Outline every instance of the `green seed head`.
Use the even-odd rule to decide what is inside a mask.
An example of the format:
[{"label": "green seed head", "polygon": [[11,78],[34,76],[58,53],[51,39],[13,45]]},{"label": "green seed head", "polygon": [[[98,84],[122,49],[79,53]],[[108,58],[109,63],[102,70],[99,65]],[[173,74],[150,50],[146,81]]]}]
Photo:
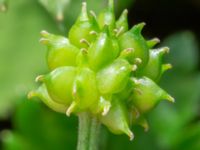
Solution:
[{"label": "green seed head", "polygon": [[64,113],[68,116],[71,114],[78,114],[82,112],[88,112],[98,117],[102,124],[108,127],[111,132],[118,134],[127,134],[132,140],[134,136],[130,129],[132,124],[141,125],[145,130],[148,130],[148,124],[145,118],[145,114],[152,110],[161,100],[166,100],[174,102],[173,98],[156,84],[165,71],[171,68],[171,64],[163,64],[163,55],[170,51],[167,47],[155,49],[152,48],[160,41],[156,38],[146,41],[141,32],[145,24],[142,23],[135,25],[130,29],[128,29],[127,15],[128,11],[124,10],[118,20],[115,22],[114,7],[114,0],[109,0],[108,7],[99,14],[97,18],[93,11],[88,12],[85,1],[82,5],[82,10],[78,18],[69,31],[68,38],[58,35],[51,34],[45,31],[41,32],[42,37],[40,41],[42,44],[46,45],[48,50],[47,55],[47,63],[50,69],[50,73],[36,77],[36,81],[42,82],[41,86],[36,90],[29,92],[29,98],[38,97],[48,106],[55,111]]}]

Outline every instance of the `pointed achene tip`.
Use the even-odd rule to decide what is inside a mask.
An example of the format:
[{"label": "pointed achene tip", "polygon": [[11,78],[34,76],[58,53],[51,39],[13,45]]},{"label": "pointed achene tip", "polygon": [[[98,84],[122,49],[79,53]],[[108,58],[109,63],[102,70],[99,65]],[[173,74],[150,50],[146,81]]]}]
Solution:
[{"label": "pointed achene tip", "polygon": [[168,70],[172,68],[173,66],[170,64],[163,64],[162,67],[162,73],[163,73]]},{"label": "pointed achene tip", "polygon": [[166,100],[167,100],[173,103],[175,102],[175,100],[172,96],[168,95],[166,96]]},{"label": "pointed achene tip", "polygon": [[43,82],[44,80],[44,75],[40,75],[36,77],[35,82]]},{"label": "pointed achene tip", "polygon": [[129,138],[131,142],[134,138],[134,135],[132,131],[129,129],[128,128],[127,134],[129,137]]},{"label": "pointed achene tip", "polygon": [[86,2],[82,2],[82,13],[86,15],[87,17],[87,3]]},{"label": "pointed achene tip", "polygon": [[127,16],[128,14],[128,9],[124,9],[124,12],[123,10],[122,15]]},{"label": "pointed achene tip", "polygon": [[[108,24],[104,24],[102,31],[104,33],[109,34],[109,25]],[[118,30],[117,29],[117,31],[118,31]]]},{"label": "pointed achene tip", "polygon": [[135,24],[135,28],[139,29],[139,31],[143,31],[142,30],[146,24],[145,22],[142,22],[140,23],[136,25]]},{"label": "pointed achene tip", "polygon": [[138,24],[137,24],[133,26],[130,30],[130,32],[132,32],[135,33],[133,32],[140,33],[141,33],[142,30],[146,24],[147,23],[143,22]]},{"label": "pointed achene tip", "polygon": [[87,3],[86,2],[82,2],[82,11],[87,11]]}]

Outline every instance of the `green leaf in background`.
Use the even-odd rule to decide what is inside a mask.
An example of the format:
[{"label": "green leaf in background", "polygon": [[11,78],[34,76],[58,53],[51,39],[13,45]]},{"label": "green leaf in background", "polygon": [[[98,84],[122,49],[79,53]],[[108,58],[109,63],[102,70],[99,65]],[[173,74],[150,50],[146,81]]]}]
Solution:
[{"label": "green leaf in background", "polygon": [[45,8],[46,8],[49,13],[53,15],[57,21],[63,21],[64,17],[64,13],[65,9],[69,9],[68,6],[71,0],[39,0],[39,1],[44,7]]},{"label": "green leaf in background", "polygon": [[[61,31],[66,32],[66,29],[68,29],[71,27],[80,11],[79,9],[81,5],[82,2],[85,1],[87,2],[88,8],[89,10],[93,10],[96,13],[98,13],[107,6],[108,0],[38,0],[41,5],[46,9],[50,16],[51,16],[58,22],[58,26]],[[136,0],[115,0],[116,9],[115,12],[119,15],[123,9],[124,9],[130,6]]]},{"label": "green leaf in background", "polygon": [[77,129],[77,119],[74,117],[68,119],[66,115],[53,112],[51,110],[40,103],[35,101],[31,101],[24,98],[22,102],[17,106],[15,113],[14,120],[13,118],[14,131],[3,131],[2,135],[4,143],[4,150],[28,150],[26,149],[33,150],[42,150],[44,149],[53,150],[60,149],[58,150],[71,149],[75,149],[76,145],[77,133],[76,135]]},{"label": "green leaf in background", "polygon": [[174,68],[176,68],[172,70],[179,72],[188,73],[194,71],[196,68],[197,70],[198,62],[198,46],[196,38],[192,32],[188,31],[183,31],[185,32],[180,32],[172,35],[165,39],[165,40],[163,43],[163,45],[167,45],[169,46],[171,50],[168,56],[166,57],[169,62],[171,62]]},{"label": "green leaf in background", "polygon": [[40,36],[39,34],[41,30],[46,29],[53,32],[59,32],[56,29],[56,25],[53,21],[38,4],[35,0],[18,0],[16,1],[14,0],[9,2],[9,10],[5,13],[0,13],[0,118],[6,117],[10,111],[17,101],[16,97],[26,94],[29,90],[33,88],[34,83],[32,81],[36,75],[45,71],[46,69],[46,63],[43,61],[45,56],[45,48],[39,44],[38,40]]},{"label": "green leaf in background", "polygon": [[[200,72],[197,72],[198,58],[198,44],[193,33],[188,31],[184,32],[180,32],[170,36],[164,41],[164,45],[169,45],[171,49],[171,54],[167,57],[169,61],[173,64],[174,68],[168,72],[168,75],[164,76],[161,84],[165,87],[166,90],[172,93],[176,100],[175,104],[172,106],[165,103],[162,104],[158,107],[154,111],[151,116],[151,120],[150,125],[155,133],[157,137],[157,142],[161,148],[165,148],[172,149],[177,146],[177,142],[182,140],[178,138],[183,138],[182,133],[187,132],[184,136],[185,140],[193,131],[187,130],[185,132],[186,128],[190,128],[191,122],[197,117],[198,117],[200,105],[200,91],[199,93],[200,85]],[[196,137],[200,140],[200,133],[196,133]],[[189,143],[193,141],[188,141]],[[200,149],[200,147],[197,148]]]},{"label": "green leaf in background", "polygon": [[0,12],[5,12],[6,11],[8,6],[7,7],[8,3],[8,0],[0,0]]}]

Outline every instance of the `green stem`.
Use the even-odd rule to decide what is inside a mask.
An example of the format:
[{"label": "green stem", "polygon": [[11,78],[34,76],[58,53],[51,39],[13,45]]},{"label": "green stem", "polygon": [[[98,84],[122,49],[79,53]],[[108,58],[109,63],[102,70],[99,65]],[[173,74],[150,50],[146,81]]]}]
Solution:
[{"label": "green stem", "polygon": [[99,141],[100,127],[101,127],[100,124],[99,120],[97,118],[93,118],[91,123],[90,134],[90,143],[89,143],[90,145],[89,150],[98,150],[99,146],[99,143],[100,139]]},{"label": "green stem", "polygon": [[77,150],[98,150],[98,135],[99,137],[100,124],[97,118],[94,117],[94,118],[88,113],[84,113],[86,112],[79,114],[79,120],[78,141]]}]

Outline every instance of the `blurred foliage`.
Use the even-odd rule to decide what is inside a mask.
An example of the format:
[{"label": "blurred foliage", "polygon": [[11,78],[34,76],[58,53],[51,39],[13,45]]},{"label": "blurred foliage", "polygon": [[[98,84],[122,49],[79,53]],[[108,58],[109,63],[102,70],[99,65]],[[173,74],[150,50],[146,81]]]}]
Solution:
[{"label": "blurred foliage", "polygon": [[8,4],[7,0],[0,0],[0,12],[5,12],[7,9],[7,2]]},{"label": "blurred foliage", "polygon": [[17,106],[13,120],[14,127],[14,132],[8,131],[6,130],[1,133],[1,135],[3,138],[3,142],[5,143],[4,148],[6,150],[28,150],[26,149],[33,150],[42,150],[44,149],[53,150],[60,149],[58,150],[71,149],[75,149],[77,136],[77,131],[75,127],[77,126],[77,118],[73,117],[67,118],[65,115],[53,112],[40,103],[29,101],[24,97],[22,102]]},{"label": "blurred foliage", "polygon": [[[78,9],[80,6],[80,0],[69,0],[65,3],[64,16],[64,21],[61,23],[55,22],[54,19],[57,13],[54,8],[40,3],[34,0],[23,0],[13,1],[9,1],[9,10],[5,13],[0,13],[0,102],[0,118],[5,118],[12,113],[12,117],[13,131],[5,130],[0,133],[0,136],[3,141],[3,150],[35,150],[46,149],[53,150],[75,149],[77,137],[77,121],[75,117],[68,118],[64,115],[53,112],[37,101],[28,101],[24,96],[29,89],[33,89],[34,83],[32,82],[36,75],[46,72],[46,65],[44,61],[45,53],[44,47],[39,44],[38,40],[40,36],[39,33],[43,28],[53,33],[63,33],[63,27],[70,27],[78,13]],[[164,88],[175,97],[176,101],[174,105],[162,102],[149,116],[150,131],[144,132],[142,128],[136,126],[132,127],[135,134],[135,139],[130,142],[126,136],[120,136],[109,134],[105,128],[102,129],[101,145],[101,149],[110,149],[119,150],[123,149],[130,150],[144,149],[153,150],[157,149],[162,150],[200,150],[200,124],[199,120],[200,106],[200,73],[198,69],[199,56],[198,51],[198,46],[196,38],[192,32],[186,31],[175,33],[166,38],[162,45],[171,47],[171,51],[166,58],[167,62],[171,62],[174,68],[163,76],[161,83]],[[101,1],[88,0],[88,6],[96,11],[102,8],[106,4]],[[118,0],[117,6],[119,11],[130,4],[133,0]]]}]

